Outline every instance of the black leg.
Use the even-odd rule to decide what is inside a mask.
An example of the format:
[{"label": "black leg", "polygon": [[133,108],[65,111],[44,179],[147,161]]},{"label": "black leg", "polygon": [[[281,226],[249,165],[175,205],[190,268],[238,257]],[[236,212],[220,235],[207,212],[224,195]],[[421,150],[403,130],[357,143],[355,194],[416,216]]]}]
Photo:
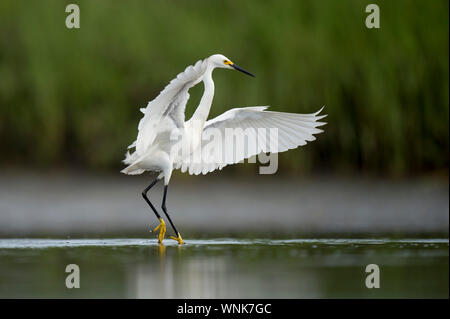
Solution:
[{"label": "black leg", "polygon": [[155,214],[158,219],[160,220],[161,218],[160,214],[157,211],[153,205],[150,201],[147,196],[148,191],[158,182],[158,178],[156,178],[142,193],[142,195],[144,199],[151,208]]},{"label": "black leg", "polygon": [[168,187],[168,185],[167,184],[164,188],[164,192],[162,204],[162,207],[161,207],[164,213],[168,219],[177,237],[178,235],[179,237],[179,233],[177,230],[168,213],[166,207],[166,199]]}]

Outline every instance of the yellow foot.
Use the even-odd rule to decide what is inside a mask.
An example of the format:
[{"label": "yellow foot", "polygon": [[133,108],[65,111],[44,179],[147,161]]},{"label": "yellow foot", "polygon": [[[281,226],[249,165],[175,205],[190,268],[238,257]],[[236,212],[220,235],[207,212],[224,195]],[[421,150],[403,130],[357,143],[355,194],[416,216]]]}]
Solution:
[{"label": "yellow foot", "polygon": [[159,228],[158,241],[160,243],[162,243],[166,232],[166,226],[164,220],[161,218],[159,218],[160,223],[154,230],[155,233]]},{"label": "yellow foot", "polygon": [[181,244],[185,244],[184,243],[180,234],[178,232],[177,236],[178,235],[177,237],[171,236],[169,237],[172,239],[178,241],[178,242],[181,246]]}]

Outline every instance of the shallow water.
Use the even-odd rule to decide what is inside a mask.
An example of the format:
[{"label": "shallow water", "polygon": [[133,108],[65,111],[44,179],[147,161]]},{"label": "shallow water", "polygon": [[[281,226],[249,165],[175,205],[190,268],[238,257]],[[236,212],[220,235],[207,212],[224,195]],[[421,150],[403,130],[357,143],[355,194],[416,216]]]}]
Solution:
[{"label": "shallow water", "polygon": [[[164,246],[158,244],[155,240],[120,238],[116,239],[0,239],[0,298],[54,297],[61,298],[100,298],[104,297],[147,298],[265,298],[394,298],[429,297],[448,298],[449,250],[448,239],[299,239],[231,239],[227,238],[188,240],[186,245],[180,246],[173,241],[167,239]],[[80,289],[68,289],[65,285],[66,274],[65,269],[68,264],[77,264],[80,268]],[[380,289],[368,289],[365,285],[366,274],[365,269],[368,264],[377,264],[380,269]]]}]

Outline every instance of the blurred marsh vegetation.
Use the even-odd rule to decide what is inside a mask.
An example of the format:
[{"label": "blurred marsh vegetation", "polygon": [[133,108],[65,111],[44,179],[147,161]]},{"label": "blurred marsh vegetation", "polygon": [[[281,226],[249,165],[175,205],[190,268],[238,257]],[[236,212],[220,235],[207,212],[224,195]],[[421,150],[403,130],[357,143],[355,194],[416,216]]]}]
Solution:
[{"label": "blurred marsh vegetation", "polygon": [[[448,0],[420,1],[376,1],[381,10],[381,29],[367,29],[365,7],[370,2],[357,0],[285,1],[107,1],[8,0],[0,2],[0,146],[3,151],[0,164],[49,167],[64,165],[118,171],[126,146],[135,139],[140,111],[176,74],[199,59],[215,53],[222,53],[258,76],[252,79],[242,75],[221,70],[215,72],[216,90],[211,117],[233,107],[271,104],[271,110],[310,113],[325,105],[328,125],[315,143],[280,155],[280,170],[302,173],[326,167],[334,171],[359,171],[392,175],[405,175],[435,171],[448,172],[449,156],[449,64],[449,43]],[[65,27],[67,3],[79,4],[81,12],[81,29],[71,31]],[[201,84],[192,90],[187,112],[189,116],[200,99],[203,89]],[[238,165],[228,170],[248,171],[250,166]]]}]

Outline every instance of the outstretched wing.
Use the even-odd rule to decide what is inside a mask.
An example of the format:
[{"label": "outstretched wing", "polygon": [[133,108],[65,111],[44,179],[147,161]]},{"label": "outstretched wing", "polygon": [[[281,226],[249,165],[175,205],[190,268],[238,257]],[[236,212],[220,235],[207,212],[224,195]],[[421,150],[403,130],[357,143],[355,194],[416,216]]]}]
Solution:
[{"label": "outstretched wing", "polygon": [[166,86],[155,99],[149,102],[146,108],[141,110],[144,114],[138,125],[138,135],[136,141],[128,147],[130,148],[135,147],[138,154],[143,154],[153,142],[157,133],[156,126],[165,119],[169,118],[173,123],[175,127],[184,127],[184,115],[186,104],[189,98],[188,90],[201,81],[203,75],[206,69],[206,64],[205,60],[200,60],[193,65],[189,66]]},{"label": "outstretched wing", "polygon": [[174,166],[183,172],[187,171],[191,174],[205,174],[228,165],[237,163],[245,159],[263,152],[268,153],[282,152],[304,145],[309,141],[315,140],[314,134],[324,132],[316,127],[326,124],[318,121],[327,115],[317,115],[322,111],[323,107],[317,112],[310,114],[301,114],[265,111],[266,107],[248,107],[232,109],[206,123],[202,136],[202,146]]}]

